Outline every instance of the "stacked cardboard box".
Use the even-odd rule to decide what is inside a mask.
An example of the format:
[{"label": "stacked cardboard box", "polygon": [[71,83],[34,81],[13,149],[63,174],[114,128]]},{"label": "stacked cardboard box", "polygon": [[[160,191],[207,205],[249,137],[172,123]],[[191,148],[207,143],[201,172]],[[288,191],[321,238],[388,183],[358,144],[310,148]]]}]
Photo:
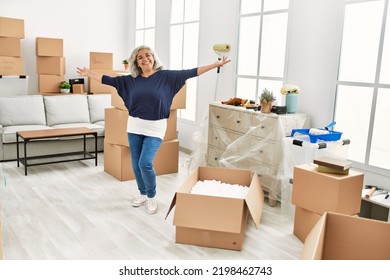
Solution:
[{"label": "stacked cardboard box", "polygon": [[[90,52],[90,64],[89,68],[95,72],[112,76],[116,76],[126,74],[120,71],[113,71],[113,53],[95,52]],[[88,92],[96,94],[101,93],[112,93],[117,91],[114,88],[103,84],[99,82],[92,79],[88,78]]]},{"label": "stacked cardboard box", "polygon": [[53,38],[48,38],[36,37],[36,56],[38,79],[38,91],[41,93],[59,93],[59,82],[64,81],[65,69],[65,59],[63,55],[63,39]]},{"label": "stacked cardboard box", "polygon": [[24,67],[23,60],[21,57],[21,41],[24,37],[24,20],[20,19],[8,18],[4,17],[0,17],[0,75],[24,75]]},{"label": "stacked cardboard box", "polygon": [[[93,89],[101,88],[105,87],[105,92],[111,92],[112,99],[111,104],[114,107],[105,109],[105,129],[104,152],[104,170],[119,180],[124,181],[134,179],[129,148],[127,133],[126,131],[127,127],[128,111],[123,102],[123,101],[114,88],[106,85],[92,85]],[[186,85],[176,94],[171,107],[170,116],[167,122],[167,129],[161,146],[157,154],[154,162],[154,166],[157,175],[168,174],[178,172],[179,154],[179,142],[177,138],[177,109],[184,109],[186,102]],[[122,74],[117,71],[112,71],[111,74],[115,75]],[[108,70],[101,70],[106,72]],[[127,72],[123,74],[129,74]]]},{"label": "stacked cardboard box", "polygon": [[360,212],[361,198],[361,194],[363,186],[363,174],[350,169],[347,175],[318,172],[316,164],[303,164],[294,167],[292,198],[292,203],[296,206],[294,222],[294,235],[303,242],[316,223],[325,212],[332,212],[350,215],[355,215]]}]

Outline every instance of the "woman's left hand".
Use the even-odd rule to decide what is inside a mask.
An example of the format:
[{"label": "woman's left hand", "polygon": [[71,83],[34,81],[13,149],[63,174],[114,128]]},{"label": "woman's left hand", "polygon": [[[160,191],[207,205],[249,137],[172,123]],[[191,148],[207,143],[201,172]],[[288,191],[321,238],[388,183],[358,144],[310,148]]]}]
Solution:
[{"label": "woman's left hand", "polygon": [[228,59],[228,57],[224,55],[221,60],[220,58],[217,62],[217,67],[221,67],[226,64],[230,62],[232,60]]}]

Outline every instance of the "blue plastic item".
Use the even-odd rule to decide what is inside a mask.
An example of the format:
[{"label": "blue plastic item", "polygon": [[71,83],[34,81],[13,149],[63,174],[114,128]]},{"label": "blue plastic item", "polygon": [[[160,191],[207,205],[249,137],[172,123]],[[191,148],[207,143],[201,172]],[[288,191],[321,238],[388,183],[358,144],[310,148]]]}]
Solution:
[{"label": "blue plastic item", "polygon": [[333,131],[328,129],[332,127],[337,123],[333,122],[327,126],[323,129],[319,128],[321,130],[325,130],[329,132],[326,134],[322,134],[318,135],[310,134],[310,129],[293,129],[291,133],[291,137],[293,137],[295,133],[303,134],[304,135],[308,135],[311,143],[316,143],[318,139],[326,141],[336,141],[341,139],[342,132]]}]

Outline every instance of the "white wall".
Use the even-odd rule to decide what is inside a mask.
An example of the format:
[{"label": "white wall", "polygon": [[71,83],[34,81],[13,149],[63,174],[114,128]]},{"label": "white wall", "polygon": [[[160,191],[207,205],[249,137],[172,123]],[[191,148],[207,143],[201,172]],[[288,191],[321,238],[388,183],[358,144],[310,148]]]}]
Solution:
[{"label": "white wall", "polygon": [[198,92],[197,123],[179,120],[178,124],[179,132],[179,138],[182,147],[192,150],[196,144],[194,141],[194,131],[196,131],[208,109],[208,105],[214,98],[216,92],[217,100],[226,100],[235,95],[235,80],[237,57],[237,45],[239,14],[239,1],[214,0],[212,1],[201,1],[201,16],[199,46],[199,65],[204,65],[212,63],[218,59],[218,55],[213,51],[213,44],[229,44],[231,48],[230,52],[226,54],[233,61],[222,68],[219,75],[216,69],[203,75],[198,78]]},{"label": "white wall", "polygon": [[123,69],[121,61],[129,55],[131,50],[129,46],[128,1],[124,0],[85,0],[81,1],[75,0],[41,0],[37,1],[25,0],[0,0],[0,16],[5,17],[24,19],[25,31],[25,38],[21,41],[22,55],[26,73],[29,77],[29,94],[36,94],[38,90],[36,68],[35,41],[36,37],[60,38],[64,39],[64,56],[66,60],[66,72],[65,79],[77,78],[76,67],[81,66],[89,67],[89,52],[112,52],[114,60],[114,69]]},{"label": "white wall", "polygon": [[339,0],[292,0],[290,3],[290,28],[288,50],[287,82],[298,84],[301,88],[301,92],[299,95],[299,101],[298,110],[307,113],[311,117],[312,127],[324,127],[333,121],[333,110],[335,95],[339,52],[343,19],[343,1]]}]

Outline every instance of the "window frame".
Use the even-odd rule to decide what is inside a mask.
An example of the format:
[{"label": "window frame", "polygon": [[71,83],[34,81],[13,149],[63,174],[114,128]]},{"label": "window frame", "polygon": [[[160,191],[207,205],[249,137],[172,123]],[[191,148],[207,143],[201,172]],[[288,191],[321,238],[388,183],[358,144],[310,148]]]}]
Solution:
[{"label": "window frame", "polygon": [[[182,28],[181,56],[181,62],[180,69],[183,69],[184,67],[183,63],[185,62],[184,54],[185,54],[185,30],[186,25],[197,23],[198,24],[198,28],[197,49],[199,50],[200,34],[201,14],[200,15],[201,10],[202,0],[198,0],[199,2],[199,15],[198,20],[186,20],[185,17],[186,6],[186,2],[192,0],[184,0],[183,7],[183,20],[180,22],[171,23],[172,11],[172,0],[170,2],[170,13],[169,30],[170,30],[169,34],[170,38],[169,41],[171,44],[171,28],[175,26],[181,26]],[[198,87],[199,87],[198,83],[198,79],[199,78],[195,77],[191,79],[195,85],[195,91],[193,107],[194,111],[193,119],[183,117],[183,110],[187,110],[187,107],[191,105],[190,102],[187,102],[188,98],[186,98],[186,109],[178,109],[178,117],[182,121],[190,123],[196,123],[198,115]],[[171,69],[171,58],[169,54],[169,64]],[[198,50],[197,57],[197,65],[199,60],[199,52]],[[187,82],[187,92],[189,91],[189,87]],[[169,47],[169,52],[171,52],[171,47]],[[196,65],[192,66],[196,68]]]},{"label": "window frame", "polygon": [[[249,17],[260,16],[260,27],[258,41],[257,61],[256,70],[256,75],[244,75],[238,73],[239,69],[238,64],[237,66],[235,76],[235,96],[238,97],[238,84],[239,79],[255,80],[256,87],[255,90],[255,101],[257,101],[261,93],[261,89],[259,87],[261,80],[275,81],[279,81],[282,85],[287,83],[287,75],[289,36],[290,32],[290,8],[291,2],[288,3],[288,8],[268,11],[264,11],[265,4],[263,0],[261,3],[261,7],[259,12],[257,12],[242,14],[241,9],[241,2],[240,0],[238,36],[237,59],[239,59],[240,47],[241,18]],[[284,64],[283,75],[280,77],[270,76],[266,76],[260,75],[262,43],[263,27],[264,16],[275,14],[281,14],[286,12],[287,16],[286,35],[286,39],[284,59]],[[278,101],[280,101],[279,105],[284,104],[285,100],[278,89],[277,93],[274,90],[274,95],[276,96]]]},{"label": "window frame", "polygon": [[[155,2],[154,3],[155,10],[154,11],[155,23],[153,27],[145,27],[145,25],[146,19],[145,21],[146,15],[146,0],[142,0],[140,1],[143,1],[143,12],[144,10],[143,19],[143,27],[141,28],[137,28],[137,26],[135,26],[135,44],[138,45],[147,45],[153,49],[155,49],[156,28],[156,20],[157,16],[156,5],[156,0],[151,0]],[[146,43],[145,42],[145,32],[152,30],[154,31],[154,40],[153,45]],[[141,31],[143,35],[143,40],[142,44],[137,44],[137,32],[138,32]],[[135,7],[137,11],[137,5],[139,4],[140,0],[138,0],[135,1]],[[135,15],[137,18],[137,13]]]},{"label": "window frame", "polygon": [[[381,167],[375,166],[369,164],[372,144],[374,126],[376,114],[376,109],[379,89],[390,89],[390,84],[380,84],[380,76],[383,53],[386,28],[386,22],[390,19],[390,15],[388,14],[389,8],[389,0],[344,0],[343,13],[343,25],[344,27],[346,6],[361,3],[384,1],[384,5],[382,17],[382,23],[380,32],[378,52],[376,60],[376,69],[374,82],[344,81],[339,80],[339,72],[338,70],[335,82],[336,88],[336,93],[334,103],[333,117],[337,124],[337,106],[343,104],[337,104],[337,99],[339,94],[339,86],[357,86],[372,89],[373,92],[370,117],[368,131],[368,137],[365,150],[364,163],[351,160],[356,168],[388,177],[390,176],[390,169],[386,169]],[[342,45],[344,30],[341,33],[341,40],[338,63],[338,69],[340,69],[340,64],[342,57]],[[388,31],[388,36],[390,36],[390,31]]]}]

